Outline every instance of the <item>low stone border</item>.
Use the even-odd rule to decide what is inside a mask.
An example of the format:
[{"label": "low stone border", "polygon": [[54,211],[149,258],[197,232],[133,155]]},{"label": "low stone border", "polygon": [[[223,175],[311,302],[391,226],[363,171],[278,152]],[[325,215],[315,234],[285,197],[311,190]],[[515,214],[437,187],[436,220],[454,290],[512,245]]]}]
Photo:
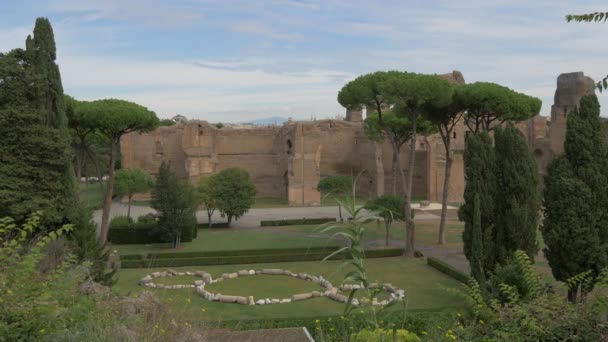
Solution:
[{"label": "low stone border", "polygon": [[[196,288],[196,292],[204,298],[211,301],[215,301],[223,303],[235,303],[245,305],[262,305],[281,304],[321,297],[327,297],[337,302],[344,303],[348,302],[348,297],[343,294],[342,291],[350,291],[356,289],[363,289],[363,285],[351,284],[342,284],[339,288],[334,287],[330,281],[320,276],[315,276],[304,273],[294,273],[289,270],[277,269],[247,270],[242,270],[232,273],[226,273],[214,280],[209,273],[204,271],[186,272],[179,272],[170,269],[162,272],[155,272],[146,276],[139,281],[139,285],[154,288],[169,289]],[[314,282],[324,288],[324,291],[314,291],[307,293],[295,294],[288,298],[268,298],[260,299],[256,301],[252,295],[247,297],[241,296],[222,295],[221,293],[213,293],[206,290],[204,286],[235,278],[256,275],[277,275],[288,276]],[[367,289],[380,289],[390,294],[389,300],[378,301],[377,298],[373,298],[371,304],[381,306],[386,305],[395,300],[402,300],[405,296],[405,291],[394,286],[388,283],[380,285],[376,283],[371,283]],[[177,276],[185,276],[196,276],[202,278],[195,281],[193,285],[166,285],[154,283],[153,280],[157,278]],[[363,298],[359,299],[353,298],[351,304],[355,306],[370,304],[369,299]]]}]

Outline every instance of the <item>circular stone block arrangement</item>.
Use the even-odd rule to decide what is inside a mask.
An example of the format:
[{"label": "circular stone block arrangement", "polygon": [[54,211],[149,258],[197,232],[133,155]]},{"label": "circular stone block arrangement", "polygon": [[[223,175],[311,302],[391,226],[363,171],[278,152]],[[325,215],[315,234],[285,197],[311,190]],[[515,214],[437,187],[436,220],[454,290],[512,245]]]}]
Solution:
[{"label": "circular stone block arrangement", "polygon": [[[214,280],[209,273],[204,271],[186,272],[179,272],[170,269],[162,272],[155,272],[147,275],[139,281],[139,285],[153,288],[170,289],[195,288],[197,293],[207,300],[225,303],[235,303],[245,305],[259,305],[282,304],[305,300],[318,297],[327,297],[335,301],[342,303],[346,303],[349,298],[342,293],[357,289],[364,289],[363,285],[353,284],[342,284],[339,288],[334,287],[330,281],[320,276],[315,276],[304,273],[294,273],[288,270],[278,269],[246,270],[242,270],[232,273],[226,273]],[[324,291],[314,291],[305,293],[295,294],[288,298],[267,298],[255,300],[253,296],[233,296],[210,292],[205,289],[206,285],[222,282],[226,280],[255,275],[267,275],[286,276],[314,282],[322,287]],[[402,300],[405,296],[405,291],[394,286],[388,283],[384,284],[373,283],[368,285],[368,289],[378,289],[382,291],[386,291],[390,296],[388,300],[379,301],[375,297],[371,302],[372,305],[386,305],[395,300]],[[166,285],[154,283],[153,279],[174,276],[193,276],[201,278],[194,281],[194,284],[184,285]],[[370,300],[365,298],[353,298],[351,304],[355,306],[370,304]]]}]

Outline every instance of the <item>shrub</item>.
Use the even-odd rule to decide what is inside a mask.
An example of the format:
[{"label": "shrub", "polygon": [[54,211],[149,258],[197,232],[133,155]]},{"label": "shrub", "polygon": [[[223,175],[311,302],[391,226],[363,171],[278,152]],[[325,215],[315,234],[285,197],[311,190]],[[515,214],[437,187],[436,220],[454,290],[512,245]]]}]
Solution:
[{"label": "shrub", "polygon": [[436,258],[432,257],[427,257],[427,264],[432,267],[445,274],[463,283],[467,283],[469,281],[470,277],[465,273],[442,261]]},{"label": "shrub", "polygon": [[[138,268],[161,267],[196,266],[221,265],[242,264],[272,263],[281,262],[312,261],[318,261],[322,260],[328,255],[328,251],[317,251],[309,253],[261,254],[245,254],[237,252],[229,256],[224,255],[212,256],[193,256],[186,253],[175,253],[172,257],[166,257],[163,253],[146,258],[137,259],[135,258],[121,258],[121,264],[122,268]],[[403,254],[403,249],[381,249],[377,250],[370,250],[365,252],[366,258],[378,258],[399,256]],[[332,256],[330,260],[343,260],[347,258],[346,253],[339,253]],[[184,254],[184,258],[178,254]]]},{"label": "shrub", "polygon": [[158,217],[156,214],[152,213],[149,213],[138,217],[137,222],[140,223],[156,223],[158,219]]},{"label": "shrub", "polygon": [[360,331],[356,333],[351,335],[351,341],[356,342],[378,341],[381,342],[419,342],[420,338],[415,334],[408,331],[404,329],[399,329],[395,330],[378,328],[374,330],[366,329]]},{"label": "shrub", "polygon": [[262,226],[277,226],[300,225],[305,225],[322,224],[336,221],[336,219],[327,217],[325,218],[309,218],[295,219],[273,220],[269,220],[261,221],[260,224]]},{"label": "shrub", "polygon": [[133,219],[127,216],[116,216],[111,219],[110,224],[110,229],[127,229],[132,228],[133,224]]},{"label": "shrub", "polygon": [[[147,244],[158,243],[162,242],[155,229],[137,228],[133,227],[124,229],[110,229],[108,233],[108,241],[109,241],[115,244]],[[141,225],[139,222],[137,225]]]},{"label": "shrub", "polygon": [[210,227],[208,223],[202,224],[197,224],[197,229],[205,229],[224,228],[230,228],[229,224],[226,222],[220,222],[216,223],[212,223]]}]

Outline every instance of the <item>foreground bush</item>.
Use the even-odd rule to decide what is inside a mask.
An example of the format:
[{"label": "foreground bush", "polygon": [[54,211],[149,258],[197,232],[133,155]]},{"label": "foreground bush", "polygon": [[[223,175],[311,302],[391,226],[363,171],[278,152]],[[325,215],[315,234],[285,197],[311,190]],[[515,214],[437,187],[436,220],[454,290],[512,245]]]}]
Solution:
[{"label": "foreground bush", "polygon": [[125,298],[113,296],[107,287],[88,281],[90,270],[90,263],[77,264],[73,256],[68,256],[49,269],[46,259],[54,256],[47,255],[47,247],[72,230],[72,225],[67,225],[45,234],[38,234],[42,214],[38,213],[30,217],[23,226],[17,226],[12,219],[6,218],[0,220],[0,341],[121,341],[125,340],[158,341],[174,340],[187,341],[205,340],[203,334],[195,329],[188,322],[175,323],[169,310],[150,293],[146,291],[136,298]]}]

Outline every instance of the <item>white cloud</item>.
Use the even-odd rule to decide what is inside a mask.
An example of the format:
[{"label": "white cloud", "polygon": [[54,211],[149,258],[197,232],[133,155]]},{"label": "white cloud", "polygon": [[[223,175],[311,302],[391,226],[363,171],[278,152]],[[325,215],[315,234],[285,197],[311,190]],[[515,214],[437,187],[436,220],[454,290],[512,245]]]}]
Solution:
[{"label": "white cloud", "polygon": [[279,40],[293,40],[299,38],[299,35],[289,33],[282,31],[277,30],[263,23],[254,21],[240,21],[236,22],[233,22],[228,25],[228,28],[233,32],[250,34],[257,35]]},{"label": "white cloud", "polygon": [[0,29],[0,52],[7,52],[13,49],[18,48],[25,48],[25,41],[27,36],[32,34],[32,28],[20,27],[10,28]]}]

